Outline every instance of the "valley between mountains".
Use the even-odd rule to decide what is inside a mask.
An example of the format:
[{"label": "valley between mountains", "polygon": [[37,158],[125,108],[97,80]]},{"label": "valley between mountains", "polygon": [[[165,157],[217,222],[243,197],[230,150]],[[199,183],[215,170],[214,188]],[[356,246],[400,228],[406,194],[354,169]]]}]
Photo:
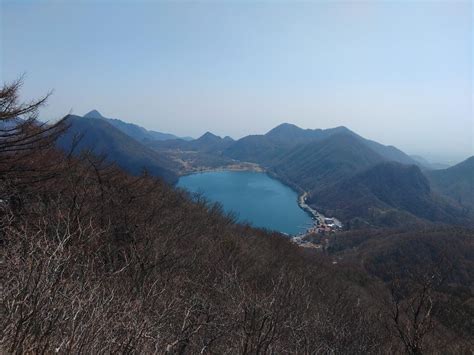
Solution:
[{"label": "valley between mountains", "polygon": [[306,193],[306,202],[310,207],[341,220],[346,229],[373,227],[389,227],[437,224],[474,225],[474,156],[457,165],[444,169],[433,170],[428,164],[423,165],[418,158],[409,156],[397,148],[366,139],[345,127],[338,127],[330,129],[303,129],[285,122],[264,134],[247,136],[236,141],[227,136],[223,138],[208,132],[196,139],[188,137],[180,138],[173,135],[148,130],[142,127],[116,119],[105,118],[96,109],[83,117],[70,115],[66,118],[70,128],[58,141],[59,147],[76,155],[87,149],[118,165],[130,173],[137,175],[146,170],[149,174],[161,177],[171,183],[176,183],[178,176],[201,171],[226,170],[243,170],[264,171],[291,187],[301,194]]},{"label": "valley between mountains", "polygon": [[115,1],[0,0],[1,37],[0,136],[0,354],[313,355],[474,355],[474,149],[472,1],[313,0]]},{"label": "valley between mountains", "polygon": [[[6,101],[0,135],[2,180],[0,205],[3,297],[1,322],[0,353],[161,353],[165,354],[224,353],[255,354],[332,353],[336,354],[425,353],[469,353],[472,348],[473,287],[472,170],[473,158],[445,170],[428,170],[398,149],[367,140],[344,127],[325,130],[305,130],[285,123],[265,134],[245,137],[237,141],[207,133],[197,139],[178,138],[91,113],[83,117],[70,115],[52,126],[34,120],[38,104],[28,107],[30,119],[17,119],[25,106],[16,107],[16,84],[3,90]],[[221,175],[257,175],[290,192],[282,206],[291,206],[307,220],[311,219],[295,205],[298,191],[300,206],[340,218],[346,230],[328,235],[314,233],[310,241],[282,236],[281,229],[256,228],[239,220],[221,206],[177,186],[178,177],[198,170],[261,170],[288,185],[254,172],[226,172]],[[270,205],[278,206],[268,185],[243,183],[238,189],[234,180],[226,187],[238,195],[247,185],[256,202],[253,211],[259,213]],[[288,209],[284,209],[278,220],[289,222]]]}]

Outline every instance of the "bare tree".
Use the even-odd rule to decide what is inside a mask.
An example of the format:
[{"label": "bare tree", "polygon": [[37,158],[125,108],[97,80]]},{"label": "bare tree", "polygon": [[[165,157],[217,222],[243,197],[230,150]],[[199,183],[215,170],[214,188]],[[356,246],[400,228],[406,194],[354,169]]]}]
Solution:
[{"label": "bare tree", "polygon": [[51,147],[57,137],[67,128],[62,119],[54,124],[43,123],[38,121],[38,109],[44,105],[51,94],[50,93],[36,100],[28,102],[20,102],[19,97],[19,93],[23,83],[23,76],[11,83],[4,83],[0,91],[0,176],[7,174],[11,177],[20,177],[24,178],[28,177],[30,181],[38,178],[45,171],[47,167],[35,167],[34,172],[25,162],[31,160],[34,155],[43,152]]},{"label": "bare tree", "polygon": [[439,262],[412,270],[405,270],[403,277],[395,276],[389,284],[389,300],[387,305],[386,320],[386,326],[392,334],[401,341],[407,353],[414,354],[420,354],[424,352],[427,338],[434,330],[436,325],[435,316],[440,298],[438,291],[445,281],[451,269],[451,265],[447,262],[445,258],[440,258]]}]

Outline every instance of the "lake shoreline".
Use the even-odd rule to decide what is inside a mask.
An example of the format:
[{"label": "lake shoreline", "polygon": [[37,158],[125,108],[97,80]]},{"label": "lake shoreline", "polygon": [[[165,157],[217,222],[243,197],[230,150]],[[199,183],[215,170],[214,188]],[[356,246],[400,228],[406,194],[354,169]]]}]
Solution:
[{"label": "lake shoreline", "polygon": [[242,171],[246,171],[262,173],[267,173],[267,170],[257,164],[251,163],[237,163],[235,164],[218,167],[203,167],[192,169],[187,170],[179,174],[179,178],[180,177],[186,176],[194,174],[212,172],[218,172],[231,171],[235,172]]},{"label": "lake shoreline", "polygon": [[301,195],[298,196],[298,203],[299,207],[309,214],[312,217],[316,219],[320,218],[319,217],[319,213],[315,210],[313,209],[308,205],[306,203],[306,198],[308,194],[305,190]]},{"label": "lake shoreline", "polygon": [[[297,200],[296,200],[298,207],[306,213],[313,221],[313,227],[305,231],[304,234],[305,234],[319,224],[324,224],[326,217],[322,214],[307,204],[306,203],[306,199],[308,195],[308,192],[303,190],[302,188],[295,184],[290,182],[278,175],[275,171],[266,169],[257,164],[248,162],[241,162],[237,163],[218,167],[202,167],[188,170],[180,174],[179,178],[195,174],[214,172],[223,172],[227,171],[232,172],[253,172],[266,174],[269,178],[274,179],[294,191],[297,195]],[[329,217],[335,221],[339,228],[342,228],[342,223],[337,219],[333,217]],[[297,235],[291,235],[291,237],[295,237]]]},{"label": "lake shoreline", "polygon": [[205,169],[182,176],[178,184],[178,188],[184,188],[191,192],[199,192],[211,201],[221,203],[226,210],[233,211],[239,215],[239,222],[248,222],[256,228],[264,228],[291,236],[301,235],[314,225],[314,219],[298,205],[298,192],[274,177],[269,175],[262,169],[248,169],[248,167],[234,166],[230,170],[228,166],[224,169]]}]

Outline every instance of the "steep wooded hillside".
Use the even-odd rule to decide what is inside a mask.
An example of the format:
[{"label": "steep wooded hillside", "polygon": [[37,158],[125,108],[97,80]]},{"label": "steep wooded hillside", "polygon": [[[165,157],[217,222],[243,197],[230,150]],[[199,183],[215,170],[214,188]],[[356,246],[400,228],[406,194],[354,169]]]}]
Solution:
[{"label": "steep wooded hillside", "polygon": [[221,155],[221,152],[231,145],[234,141],[230,137],[226,137],[222,138],[209,132],[207,132],[200,137],[194,140],[187,141],[183,139],[177,139],[164,141],[160,141],[150,142],[149,145],[152,148],[156,150],[170,150],[191,151],[203,153],[212,153],[217,156]]},{"label": "steep wooded hillside", "polygon": [[[428,311],[445,327],[451,329],[451,334],[446,333],[444,336],[450,339],[465,339],[466,345],[473,342],[474,294],[474,237],[473,230],[449,227],[428,228],[430,229],[365,230],[346,232],[332,239],[328,251],[341,263],[359,267],[383,281],[390,290],[392,295],[390,306],[393,310],[386,316],[393,317],[393,327],[405,335],[405,341],[416,345],[416,337],[434,326],[426,317]],[[417,322],[410,324],[395,317],[403,311],[408,311]],[[450,352],[440,345],[435,352]],[[410,328],[415,323],[418,328]],[[404,303],[402,299],[410,301]]]},{"label": "steep wooded hillside", "polygon": [[266,166],[271,166],[278,163],[280,160],[285,158],[288,153],[297,146],[322,140],[335,134],[350,132],[346,127],[339,127],[325,130],[319,129],[302,129],[292,124],[284,123],[272,129],[264,135],[252,135],[244,137],[237,141],[226,150],[225,149],[224,154],[234,159],[256,163]]},{"label": "steep wooded hillside", "polygon": [[446,169],[427,172],[427,175],[435,188],[458,203],[461,206],[472,212],[474,211],[474,156],[454,166]]},{"label": "steep wooded hillside", "polygon": [[244,137],[231,146],[224,153],[234,159],[253,162],[268,166],[279,164],[281,160],[286,158],[288,153],[296,147],[300,147],[311,142],[314,143],[325,140],[332,136],[342,134],[350,135],[384,158],[385,160],[394,161],[406,164],[418,164],[415,160],[393,146],[386,146],[376,142],[363,138],[347,128],[342,126],[328,129],[304,129],[292,124],[284,123],[272,129],[264,135],[256,135]]},{"label": "steep wooded hillside", "polygon": [[[328,350],[341,353],[378,353],[384,348],[399,353],[407,347],[400,339],[394,322],[387,317],[393,306],[389,289],[350,266],[334,264],[322,254],[307,253],[281,236],[234,224],[233,219],[222,214],[220,207],[190,197],[162,182],[148,177],[131,177],[90,157],[81,160],[65,159],[53,151],[35,156],[30,162],[41,164],[43,159],[56,159],[53,174],[47,179],[20,189],[11,181],[3,181],[0,192],[3,202],[0,216],[3,228],[1,239],[3,266],[1,279],[8,305],[2,309],[2,347],[10,352],[35,352],[40,349],[97,352],[148,352],[161,349],[165,352],[227,352],[319,352]],[[447,322],[435,311],[430,321],[434,328],[417,338],[416,347],[427,351],[442,348],[452,352],[465,351],[469,347],[464,325],[470,311],[467,304],[457,311],[455,322]],[[433,285],[431,299],[437,307],[450,293],[438,298],[438,285]],[[400,317],[410,317],[409,310],[402,309]],[[409,289],[416,295],[418,291],[416,285]],[[410,301],[409,294],[399,302]],[[445,307],[446,312],[456,309]]]},{"label": "steep wooded hillside", "polygon": [[304,189],[308,191],[330,185],[384,160],[384,159],[351,134],[342,133],[334,135],[322,141],[314,142],[299,146],[289,152],[276,164],[271,168],[274,172],[285,180],[295,183]]},{"label": "steep wooded hillside", "polygon": [[122,121],[122,120],[114,118],[108,118],[104,117],[101,113],[96,110],[92,110],[82,117],[89,118],[104,119],[108,121],[112,125],[126,134],[140,142],[152,141],[157,140],[164,140],[177,139],[178,137],[172,134],[159,132],[151,130],[148,130],[138,125]]},{"label": "steep wooded hillside", "polygon": [[116,128],[107,121],[103,119],[93,118],[86,118],[78,116],[70,115],[66,117],[65,122],[71,127],[58,140],[58,146],[66,152],[72,151],[76,155],[85,150],[89,150],[95,154],[105,156],[107,161],[115,163],[132,174],[139,175],[145,169],[152,175],[161,177],[170,182],[175,182],[177,178],[175,172],[177,168],[177,164],[165,156],[160,154],[145,146],[126,134]]},{"label": "steep wooded hillside", "polygon": [[[81,160],[63,159],[59,153],[47,152],[48,159],[57,159],[50,179],[19,189],[12,180],[1,184],[2,207],[0,217],[3,230],[1,241],[3,266],[1,276],[4,297],[9,301],[2,309],[1,347],[8,352],[68,351],[149,353],[158,350],[165,353],[230,352],[238,353],[319,351],[330,349],[340,352],[374,352],[386,342],[400,345],[375,327],[376,314],[369,307],[369,295],[344,272],[340,272],[329,263],[306,256],[286,238],[235,224],[231,218],[222,214],[220,207],[196,200],[160,181],[147,177],[131,177],[112,167],[107,167],[90,157]],[[29,162],[41,164],[40,156]],[[354,307],[356,299],[361,299],[359,307]]]},{"label": "steep wooded hillside", "polygon": [[[0,353],[159,353],[167,354],[222,353],[264,354],[277,353],[321,353],[378,354],[382,352],[419,354],[424,352],[469,353],[472,343],[472,297],[457,284],[472,284],[472,230],[464,230],[463,239],[453,239],[459,246],[453,247],[445,237],[439,254],[431,241],[438,241],[440,236],[431,230],[411,230],[416,240],[392,238],[400,232],[376,231],[388,237],[390,248],[374,246],[366,249],[371,253],[371,262],[367,264],[363,253],[349,255],[344,246],[336,250],[329,244],[330,255],[300,248],[281,235],[236,224],[231,216],[223,214],[220,206],[208,203],[198,196],[191,196],[150,175],[132,176],[90,154],[67,155],[55,148],[54,140],[63,130],[65,121],[53,126],[40,125],[33,117],[44,100],[18,106],[18,83],[0,89],[0,122],[21,118],[26,124],[0,133],[0,281],[3,289],[0,307]],[[395,266],[395,276],[380,274],[379,264],[386,261]],[[414,268],[402,257],[405,253],[422,268]],[[351,241],[350,234],[335,235],[333,240]],[[455,289],[444,289],[443,279],[455,284]],[[462,273],[455,277],[444,277],[453,269]],[[372,235],[365,231],[362,238]]]},{"label": "steep wooded hillside", "polygon": [[393,162],[383,162],[326,188],[318,188],[312,192],[308,202],[331,215],[339,216],[348,223],[349,227],[354,227],[363,221],[374,226],[391,226],[420,223],[420,219],[427,221],[460,224],[469,223],[469,217],[459,208],[451,204],[432,191],[428,180],[417,166],[404,165]]}]

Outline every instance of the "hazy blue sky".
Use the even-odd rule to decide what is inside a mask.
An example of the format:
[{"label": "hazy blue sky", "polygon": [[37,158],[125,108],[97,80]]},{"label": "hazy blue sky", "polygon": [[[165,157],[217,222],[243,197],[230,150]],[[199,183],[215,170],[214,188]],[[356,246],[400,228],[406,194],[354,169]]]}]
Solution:
[{"label": "hazy blue sky", "polygon": [[369,1],[365,2],[221,1],[190,2],[114,1],[3,1],[1,9],[1,79],[10,81],[22,73],[27,73],[23,94],[27,98],[37,97],[51,89],[56,91],[42,114],[42,118],[58,118],[70,111],[82,115],[94,107],[109,117],[116,117],[153,129],[184,135],[199,136],[207,130],[237,138],[248,134],[263,133],[282,122],[290,122],[306,128],[323,128],[344,125],[366,137],[397,146],[409,153],[423,154],[436,160],[461,159],[473,154],[473,10],[471,1]]}]

